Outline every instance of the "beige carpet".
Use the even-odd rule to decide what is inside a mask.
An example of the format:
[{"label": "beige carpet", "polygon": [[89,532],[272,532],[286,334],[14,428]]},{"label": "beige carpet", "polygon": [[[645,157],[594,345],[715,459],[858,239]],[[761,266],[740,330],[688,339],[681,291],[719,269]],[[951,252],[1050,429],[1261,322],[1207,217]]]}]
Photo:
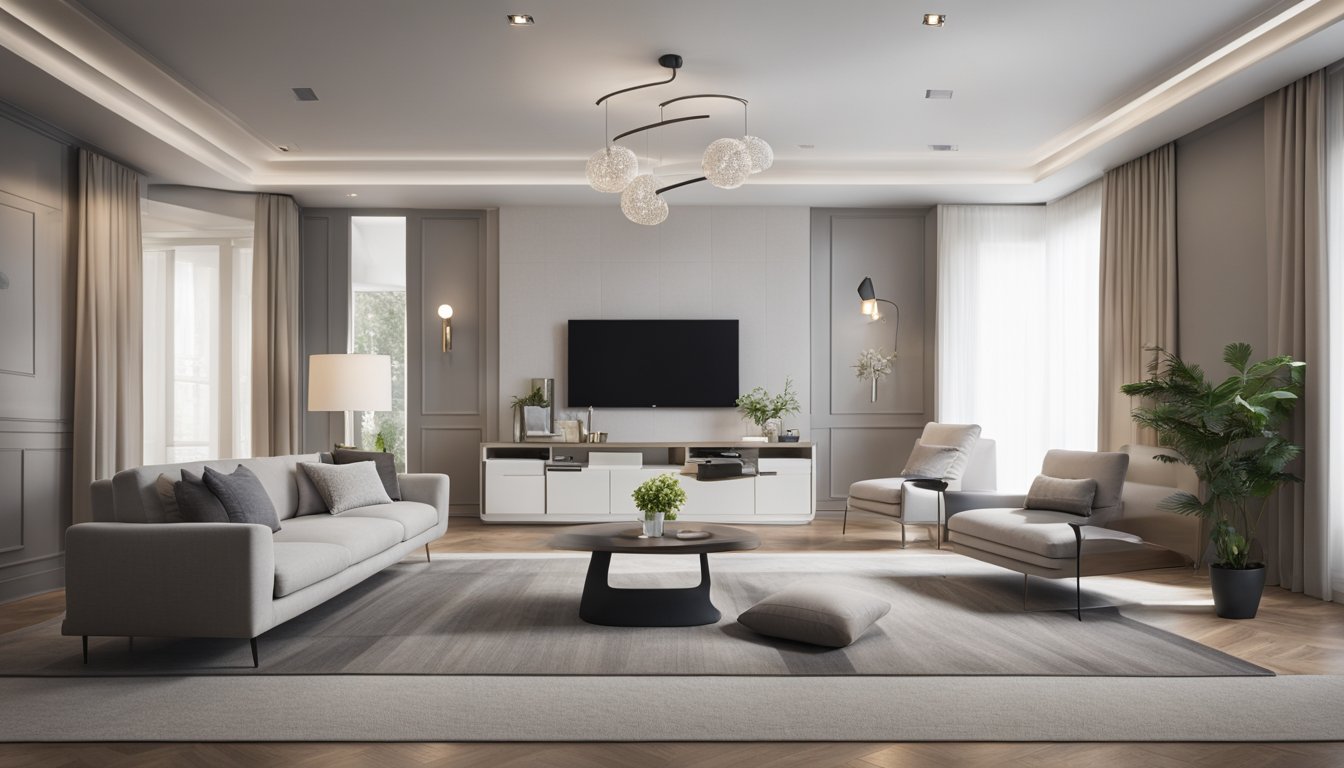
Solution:
[{"label": "beige carpet", "polygon": [[[1021,576],[964,557],[866,554],[732,554],[710,555],[714,579],[713,600],[725,616],[717,625],[683,628],[616,628],[587,625],[576,615],[588,558],[582,555],[470,557],[440,556],[431,563],[402,563],[260,638],[262,668],[253,671],[246,640],[137,638],[133,652],[124,638],[94,638],[88,667],[80,662],[79,639],[59,636],[59,620],[0,636],[0,674],[10,676],[186,675],[292,675],[845,676],[1137,676],[1180,677],[1269,675],[1266,670],[1189,640],[1124,617],[1110,607],[1088,610],[1080,623],[1070,610],[1021,610]],[[891,602],[893,610],[851,648],[831,650],[760,637],[735,622],[736,615],[769,593],[799,580],[866,592]],[[612,583],[618,586],[686,586],[699,579],[695,557],[616,556]],[[1034,580],[1033,606],[1071,608],[1072,584]]]}]

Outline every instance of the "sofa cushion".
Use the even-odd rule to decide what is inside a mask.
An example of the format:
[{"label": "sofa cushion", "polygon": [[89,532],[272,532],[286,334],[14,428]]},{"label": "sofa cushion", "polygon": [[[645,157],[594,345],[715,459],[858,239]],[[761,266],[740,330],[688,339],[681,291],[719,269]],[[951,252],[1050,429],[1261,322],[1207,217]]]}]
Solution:
[{"label": "sofa cushion", "polygon": [[386,452],[353,450],[353,449],[338,448],[331,455],[335,464],[342,465],[366,461],[373,461],[378,474],[388,496],[391,500],[396,501],[401,499],[401,495],[394,455]]},{"label": "sofa cushion", "polygon": [[202,478],[184,468],[181,472],[181,481],[174,484],[175,501],[181,522],[229,523],[230,519],[222,503],[206,485]]},{"label": "sofa cushion", "polygon": [[[298,498],[295,516],[329,513],[329,508],[310,476],[301,466],[295,466],[295,473]],[[318,463],[332,463],[331,454],[323,453],[318,456]]]},{"label": "sofa cushion", "polygon": [[1032,483],[1023,506],[1028,509],[1058,511],[1086,517],[1091,515],[1093,501],[1096,491],[1096,482],[1092,478],[1078,479],[1055,478],[1039,474]]},{"label": "sofa cushion", "polygon": [[1098,485],[1092,505],[1095,510],[1107,509],[1120,506],[1123,487],[1129,463],[1129,454],[1114,452],[1074,451],[1055,449],[1047,452],[1042,464],[1041,473],[1051,477],[1072,479],[1093,478]]},{"label": "sofa cushion", "polygon": [[307,472],[332,514],[337,515],[354,508],[391,502],[378,475],[373,462],[358,462],[345,465],[329,465],[318,463],[305,463],[300,465],[301,471]]},{"label": "sofa cushion", "polygon": [[917,442],[900,473],[904,478],[943,478],[959,457],[960,449],[954,446],[937,445]]},{"label": "sofa cushion", "polygon": [[890,611],[890,604],[876,597],[844,587],[819,583],[797,583],[770,595],[741,614],[737,621],[760,634],[811,644],[835,648],[848,646],[856,640],[875,622]]},{"label": "sofa cushion", "polygon": [[981,426],[973,424],[945,424],[930,421],[925,427],[918,442],[925,444],[949,446],[958,448],[960,452],[943,477],[949,480],[959,480],[965,472],[973,449],[981,433]]},{"label": "sofa cushion", "polygon": [[860,481],[852,484],[849,490],[850,497],[891,505],[900,505],[902,498],[902,491],[905,480],[903,477],[892,477],[866,480]]},{"label": "sofa cushion", "polygon": [[402,541],[403,527],[396,521],[366,517],[351,517],[324,515],[309,515],[286,521],[283,529],[274,536],[275,542],[311,542],[333,544],[343,547],[350,552],[352,563],[357,563],[389,549]]},{"label": "sofa cushion", "polygon": [[402,541],[408,540],[432,528],[438,521],[438,512],[433,506],[419,502],[395,501],[391,503],[354,508],[343,513],[340,517],[365,517],[391,520],[400,524],[403,530]]},{"label": "sofa cushion", "polygon": [[345,547],[334,544],[311,542],[273,542],[275,570],[273,597],[277,598],[291,594],[343,571],[351,565],[351,553]]},{"label": "sofa cushion", "polygon": [[[1022,509],[992,508],[968,510],[953,515],[948,522],[949,531],[996,543],[1015,550],[1020,550],[1051,559],[1073,559],[1077,552],[1077,542],[1069,522],[1078,523],[1081,519],[1076,515],[1057,511]],[[1143,543],[1141,538],[1128,533],[1092,526],[1084,526],[1085,540],[1113,541],[1135,544]]]},{"label": "sofa cushion", "polygon": [[232,473],[226,474],[207,466],[204,470],[204,482],[224,506],[230,522],[267,525],[273,532],[281,529],[279,519],[273,504],[257,476],[251,470],[239,464]]}]

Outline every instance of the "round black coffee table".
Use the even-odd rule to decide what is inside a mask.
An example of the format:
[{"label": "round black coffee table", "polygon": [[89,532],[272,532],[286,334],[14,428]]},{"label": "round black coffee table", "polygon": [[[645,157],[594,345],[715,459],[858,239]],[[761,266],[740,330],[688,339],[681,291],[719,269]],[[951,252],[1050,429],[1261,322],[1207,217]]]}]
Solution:
[{"label": "round black coffee table", "polygon": [[[711,533],[709,538],[685,540],[676,538],[676,529],[669,527],[662,538],[642,538],[639,522],[620,522],[580,526],[560,532],[550,540],[549,546],[558,549],[592,552],[580,607],[580,617],[589,623],[610,626],[666,627],[703,625],[717,622],[721,615],[710,600],[710,575],[707,553],[749,550],[758,548],[761,542],[755,534],[729,526],[706,524],[688,524],[680,530],[701,530]],[[631,554],[699,554],[701,583],[689,588],[612,588],[607,581],[612,553]]]}]

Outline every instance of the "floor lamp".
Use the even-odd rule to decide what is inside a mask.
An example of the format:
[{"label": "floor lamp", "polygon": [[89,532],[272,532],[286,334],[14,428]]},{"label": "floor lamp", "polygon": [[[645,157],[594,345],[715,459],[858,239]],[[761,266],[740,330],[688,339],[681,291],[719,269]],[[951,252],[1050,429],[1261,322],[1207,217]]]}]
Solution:
[{"label": "floor lamp", "polygon": [[[308,410],[312,412],[349,412],[392,411],[391,386],[391,357],[386,355],[348,354],[318,354],[309,356]],[[343,440],[351,440],[351,419],[346,419]]]}]

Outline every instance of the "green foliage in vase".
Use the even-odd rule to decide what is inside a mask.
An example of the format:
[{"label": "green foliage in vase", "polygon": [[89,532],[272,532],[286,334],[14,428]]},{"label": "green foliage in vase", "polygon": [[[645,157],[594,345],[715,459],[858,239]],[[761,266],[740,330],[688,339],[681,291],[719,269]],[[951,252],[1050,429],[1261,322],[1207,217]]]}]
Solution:
[{"label": "green foliage in vase", "polygon": [[666,521],[676,520],[676,513],[685,504],[687,496],[676,475],[672,473],[664,473],[648,480],[637,487],[632,494],[636,507],[642,511],[646,520],[654,520],[657,513],[663,513]]},{"label": "green foliage in vase", "polygon": [[740,396],[736,402],[739,411],[749,420],[762,429],[767,421],[779,418],[786,414],[795,414],[800,412],[801,406],[793,389],[791,378],[786,378],[783,392],[777,395],[771,396],[768,391],[759,386]]},{"label": "green foliage in vase", "polygon": [[1284,423],[1291,415],[1303,391],[1305,364],[1282,355],[1251,364],[1252,347],[1242,342],[1225,346],[1223,359],[1235,373],[1216,386],[1208,380],[1200,366],[1190,364],[1158,347],[1147,380],[1121,386],[1123,394],[1144,398],[1144,404],[1132,410],[1133,420],[1156,431],[1160,447],[1171,448],[1176,455],[1158,455],[1159,460],[1190,465],[1203,484],[1205,498],[1184,491],[1163,501],[1164,509],[1211,520],[1211,537],[1221,566],[1236,569],[1261,567],[1250,561],[1252,544],[1268,497],[1286,483],[1300,481],[1285,469],[1303,450],[1279,432]]},{"label": "green foliage in vase", "polygon": [[528,395],[521,397],[513,397],[511,403],[511,408],[516,409],[526,406],[548,407],[551,403],[545,398],[542,387],[535,387]]}]

